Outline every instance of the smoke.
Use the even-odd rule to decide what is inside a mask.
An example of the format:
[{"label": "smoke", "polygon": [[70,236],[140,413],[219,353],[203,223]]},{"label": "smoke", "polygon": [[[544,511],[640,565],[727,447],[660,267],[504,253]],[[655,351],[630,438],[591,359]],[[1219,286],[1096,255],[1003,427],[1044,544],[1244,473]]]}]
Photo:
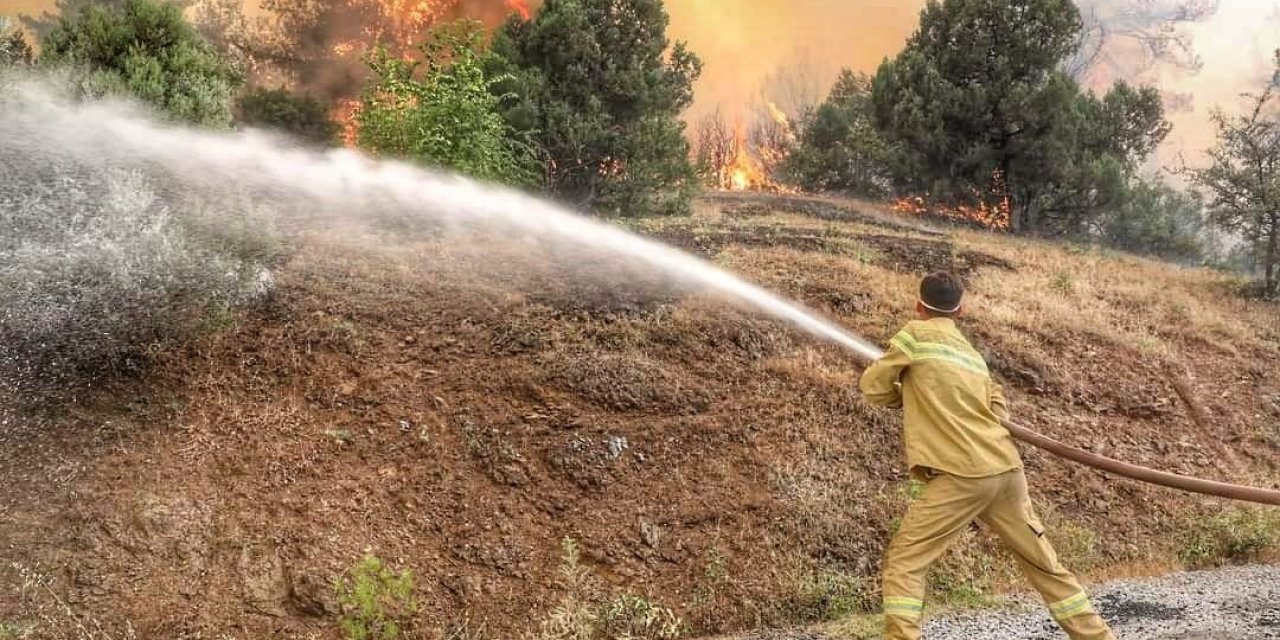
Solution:
[{"label": "smoke", "polygon": [[1216,108],[1228,113],[1239,113],[1248,107],[1248,101],[1240,94],[1261,92],[1274,70],[1273,53],[1280,44],[1280,0],[1225,0],[1211,18],[1188,28],[1200,65],[1199,72],[1193,72],[1168,66],[1157,69],[1153,81],[1168,95],[1192,96],[1189,108],[1180,111],[1174,110],[1167,114],[1174,126],[1167,142],[1158,153],[1158,160],[1166,167],[1175,165],[1181,152],[1189,163],[1197,164],[1203,160],[1203,151],[1214,143],[1216,133],[1209,116]]},{"label": "smoke", "polygon": [[[693,124],[719,109],[730,122],[752,123],[767,115],[765,101],[774,102],[793,118],[803,106],[824,97],[842,67],[872,73],[884,57],[896,55],[915,28],[925,0],[752,0],[748,3],[701,0],[667,0],[672,40],[686,40],[706,65],[695,89],[695,102],[685,119]],[[1209,113],[1216,106],[1232,112],[1242,107],[1238,94],[1257,89],[1270,72],[1271,50],[1280,45],[1280,0],[1078,0],[1088,27],[1082,53],[1070,68],[1091,87],[1100,90],[1118,78],[1161,87],[1175,129],[1159,156],[1166,164],[1182,150],[1193,157],[1213,141]],[[322,96],[353,94],[362,70],[358,57],[339,61],[318,56],[306,69]],[[495,26],[513,11],[537,9],[540,0],[434,0],[435,5],[449,4],[443,18],[467,16]],[[0,13],[28,13],[52,9],[53,0],[0,0]],[[246,3],[243,13],[251,20],[263,16],[258,0],[229,0]],[[316,5],[335,4],[326,0],[313,0]],[[334,38],[324,38],[326,47],[335,44]]]},{"label": "smoke", "polygon": [[363,57],[375,46],[386,46],[394,56],[413,57],[432,26],[463,18],[476,20],[492,28],[513,14],[526,15],[530,9],[524,0],[197,0],[194,14],[198,27],[220,50],[240,60],[258,84],[284,84],[331,102],[347,100],[358,94],[368,73]]},{"label": "smoke", "polygon": [[1194,71],[1200,68],[1200,59],[1194,48],[1192,27],[1213,17],[1219,9],[1220,0],[1077,0],[1083,23],[1082,41],[1079,50],[1066,65],[1066,70],[1088,87],[1103,90],[1118,80],[1137,82],[1150,81],[1149,73],[1159,66]]},{"label": "smoke", "polygon": [[[883,59],[897,54],[915,28],[924,0],[756,0],[747,11],[738,3],[691,0],[668,0],[672,39],[684,39],[706,62],[703,76],[695,87],[696,101],[685,120],[695,124],[719,108],[730,122],[754,123],[766,116],[765,101],[775,102],[794,117],[795,96],[810,96],[815,85],[824,98],[842,66],[872,74]],[[1244,106],[1238,94],[1258,90],[1270,75],[1273,49],[1280,45],[1280,0],[1077,0],[1088,28],[1080,57],[1069,68],[1090,87],[1101,91],[1118,79],[1160,87],[1175,130],[1157,154],[1157,163],[1168,167],[1181,153],[1192,163],[1215,139],[1209,116],[1215,107],[1233,113]]]},{"label": "smoke", "polygon": [[685,40],[704,61],[704,71],[695,88],[696,101],[686,118],[693,123],[720,108],[728,120],[749,121],[762,114],[763,100],[773,101],[792,116],[798,103],[824,97],[843,66],[871,73],[885,56],[894,56],[914,29],[924,0],[754,0],[747,9],[743,3],[696,0],[667,0],[667,8],[671,18],[670,35],[673,40]]}]

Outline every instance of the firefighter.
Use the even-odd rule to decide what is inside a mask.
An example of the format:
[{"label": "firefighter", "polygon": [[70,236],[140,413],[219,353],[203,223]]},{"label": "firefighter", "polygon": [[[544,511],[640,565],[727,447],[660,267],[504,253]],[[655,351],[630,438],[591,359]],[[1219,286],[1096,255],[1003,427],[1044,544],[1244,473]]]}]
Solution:
[{"label": "firefighter", "polygon": [[1094,609],[1078,581],[1061,565],[1032,506],[1020,457],[1007,430],[1000,423],[1008,414],[1001,387],[992,380],[985,361],[958,330],[953,319],[962,313],[963,285],[950,273],[936,272],[922,279],[916,317],[891,339],[889,352],[863,372],[861,390],[874,405],[903,408],[905,452],[910,476],[925,484],[921,495],[909,507],[887,550],[882,577],[886,640],[919,640],[927,571],[953,541],[977,519],[991,529],[1013,553],[1025,575],[1047,603],[1050,614],[1073,640],[1114,640],[1114,635]]}]

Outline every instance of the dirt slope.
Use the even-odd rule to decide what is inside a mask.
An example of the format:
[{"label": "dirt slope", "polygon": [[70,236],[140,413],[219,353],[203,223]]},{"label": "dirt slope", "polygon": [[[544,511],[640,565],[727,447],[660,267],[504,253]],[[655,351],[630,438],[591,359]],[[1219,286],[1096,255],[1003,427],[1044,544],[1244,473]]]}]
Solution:
[{"label": "dirt slope", "polygon": [[[38,411],[0,431],[0,620],[39,637],[57,637],[43,618],[99,623],[115,637],[170,638],[339,638],[332,582],[367,550],[415,574],[420,605],[413,633],[428,639],[465,627],[474,637],[513,638],[535,633],[563,596],[561,540],[579,541],[597,599],[628,592],[677,611],[692,635],[823,618],[875,602],[873,575],[894,520],[907,500],[895,414],[867,407],[855,393],[859,368],[848,356],[775,323],[598,256],[565,255],[495,239],[476,245],[431,239],[363,243],[338,233],[312,237],[282,269],[275,297],[201,344],[162,354],[147,380],[111,383],[73,407]],[[646,222],[639,230],[704,255],[883,343],[906,319],[915,279],[926,269],[954,268],[970,279],[972,312],[963,327],[1007,383],[1022,421],[1061,440],[1126,460],[1225,480],[1280,485],[1280,308],[1235,299],[1228,277],[1116,255],[963,231],[939,235],[828,203],[720,198],[704,201],[693,218]],[[1158,570],[1174,564],[1183,532],[1224,504],[1120,481],[1025,450],[1031,479],[1068,560],[1099,574]],[[970,536],[935,588],[997,589],[1011,574],[983,536]]]}]

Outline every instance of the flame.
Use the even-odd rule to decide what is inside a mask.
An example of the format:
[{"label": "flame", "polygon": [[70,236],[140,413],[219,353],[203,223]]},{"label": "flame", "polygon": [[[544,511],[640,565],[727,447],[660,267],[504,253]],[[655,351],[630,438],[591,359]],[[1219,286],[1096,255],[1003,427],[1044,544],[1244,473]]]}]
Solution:
[{"label": "flame", "polygon": [[520,15],[521,19],[525,20],[529,20],[531,13],[528,3],[528,0],[505,0],[506,7],[511,11]]},{"label": "flame", "polygon": [[964,204],[952,206],[930,206],[927,196],[913,196],[901,198],[891,203],[891,209],[897,212],[915,215],[933,215],[977,224],[992,229],[1007,230],[1011,227],[1012,207],[1011,198],[1001,172],[998,170],[993,173],[991,183],[986,193],[975,188],[971,189],[974,205]]},{"label": "flame", "polygon": [[404,31],[408,30],[417,31],[429,25],[440,15],[442,8],[442,3],[437,0],[382,0],[384,11],[389,15],[396,16],[399,22],[397,26],[399,30]]},{"label": "flame", "polygon": [[899,213],[906,213],[914,215],[924,215],[929,212],[929,208],[926,204],[925,198],[921,196],[912,196],[908,197],[903,197],[893,201],[890,206],[892,210]]},{"label": "flame", "polygon": [[705,177],[710,185],[723,190],[761,190],[774,192],[795,191],[797,189],[776,182],[774,177],[780,174],[780,168],[795,146],[796,139],[789,117],[774,103],[766,100],[751,107],[756,116],[749,129],[740,118],[731,126],[720,109],[702,119],[697,127],[696,146],[693,151],[698,161],[709,172]]},{"label": "flame", "polygon": [[331,117],[339,125],[339,137],[343,145],[348,148],[355,148],[357,144],[358,127],[355,117],[360,107],[360,101],[356,99],[346,99],[340,101],[333,111]]},{"label": "flame", "polygon": [[772,101],[766,101],[766,105],[769,112],[774,121],[778,124],[785,127],[790,128],[790,123],[789,119],[783,111]]},{"label": "flame", "polygon": [[356,42],[346,41],[335,44],[332,49],[333,53],[338,56],[344,57],[352,53],[357,47]]},{"label": "flame", "polygon": [[737,126],[732,158],[726,166],[720,169],[720,187],[738,191],[764,187],[770,183],[761,164],[749,151],[745,136],[741,126]]}]

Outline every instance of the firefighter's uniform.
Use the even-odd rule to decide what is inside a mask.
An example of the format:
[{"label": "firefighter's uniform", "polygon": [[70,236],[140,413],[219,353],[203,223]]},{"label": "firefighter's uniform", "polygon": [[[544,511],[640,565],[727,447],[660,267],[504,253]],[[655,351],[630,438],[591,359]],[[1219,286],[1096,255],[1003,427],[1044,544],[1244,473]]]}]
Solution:
[{"label": "firefighter's uniform", "polygon": [[922,495],[911,504],[888,549],[883,572],[883,586],[886,640],[915,640],[920,638],[926,573],[953,540],[975,520],[981,520],[1011,549],[1026,576],[1048,604],[1049,612],[1073,640],[1114,640],[1112,633],[1094,609],[1079,583],[1059,562],[1032,507],[1020,458],[1008,431],[999,422],[1007,413],[1000,386],[991,379],[985,362],[947,317],[911,322],[892,339],[889,352],[865,371],[861,379],[862,392],[871,403],[904,408],[904,438],[908,467],[913,478],[926,482]]}]

